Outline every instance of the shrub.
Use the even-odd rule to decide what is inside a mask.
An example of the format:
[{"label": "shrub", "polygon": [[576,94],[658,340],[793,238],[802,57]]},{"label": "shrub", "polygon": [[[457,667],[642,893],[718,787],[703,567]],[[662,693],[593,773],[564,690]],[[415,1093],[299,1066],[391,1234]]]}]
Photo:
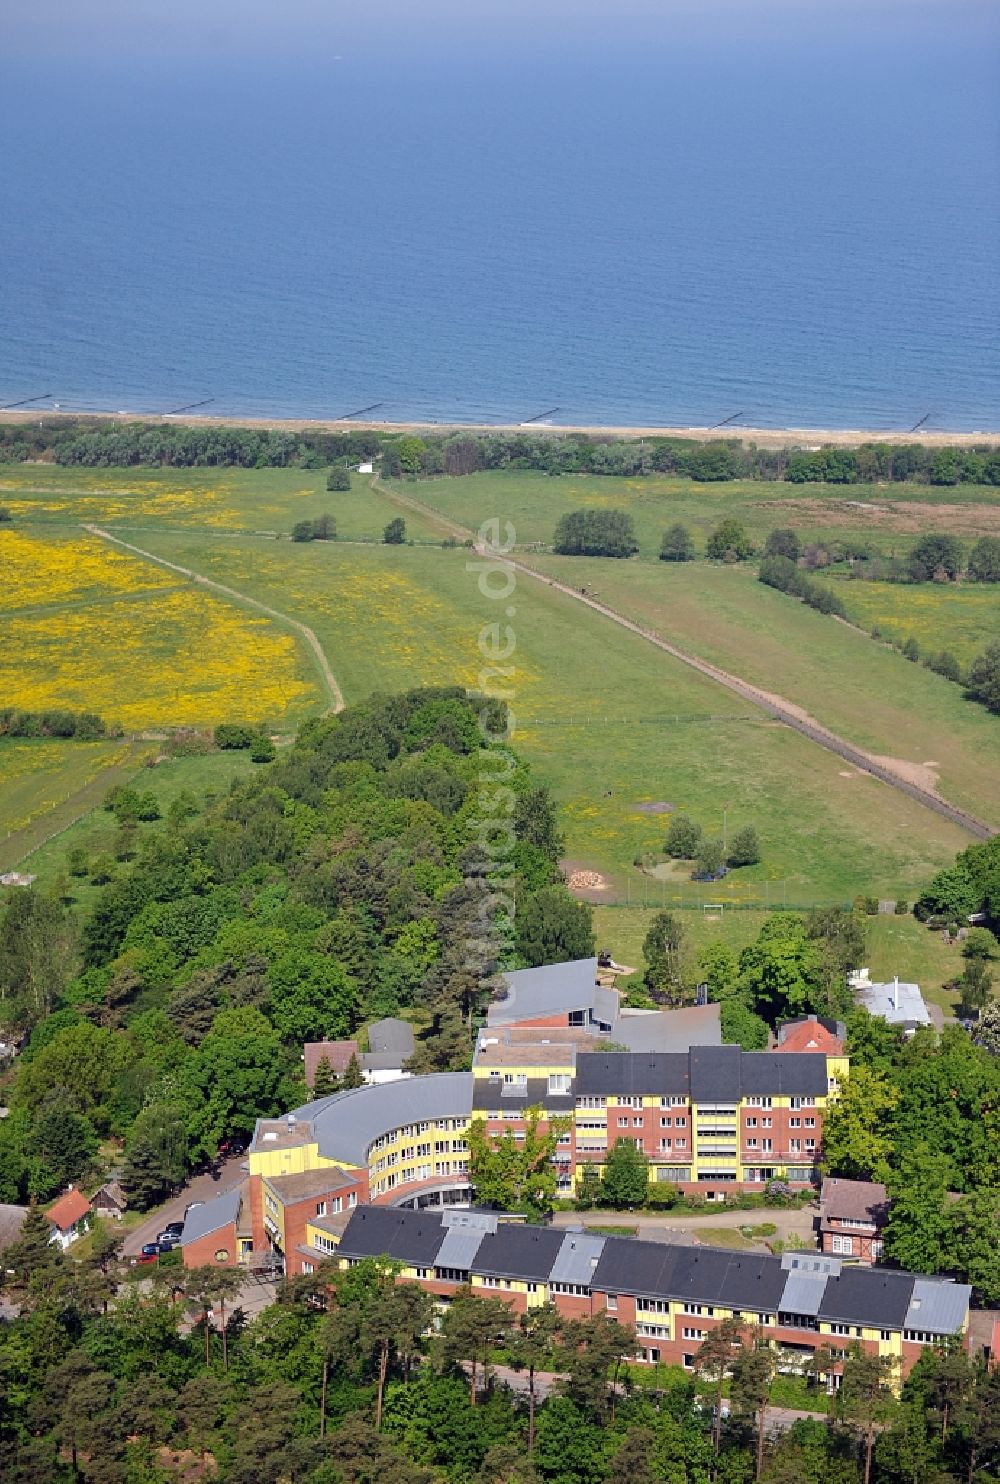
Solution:
[{"label": "shrub", "polygon": [[395,517],[387,523],[383,531],[383,544],[404,544],[406,537],[406,531],[405,520],[401,517]]},{"label": "shrub", "polygon": [[753,554],[753,545],[743,525],[734,519],[728,518],[720,522],[709,538],[706,548],[706,554],[711,560],[724,560],[737,561],[745,560]]},{"label": "shrub", "polygon": [[344,465],[337,465],[330,469],[327,478],[326,486],[328,491],[350,491],[351,487],[350,470]]},{"label": "shrub", "polygon": [[983,703],[993,712],[1000,713],[1000,643],[995,643],[988,646],[986,650],[973,660],[966,683],[968,696]]},{"label": "shrub", "polygon": [[901,647],[901,652],[903,656],[912,662],[918,661],[920,657],[920,651],[918,641],[912,636],[908,636]]},{"label": "shrub", "polygon": [[214,732],[215,745],[222,750],[243,750],[252,746],[255,738],[258,734],[256,729],[247,724],[225,723],[217,725]]},{"label": "shrub", "polygon": [[634,554],[638,549],[632,517],[626,511],[590,509],[566,513],[556,527],[553,544],[556,553],[572,555],[593,555],[626,558]]},{"label": "shrub", "polygon": [[268,763],[274,760],[276,753],[276,748],[270,737],[262,733],[254,737],[250,752],[251,761],[255,763]]},{"label": "shrub", "polygon": [[765,544],[764,556],[781,556],[793,562],[797,562],[801,554],[801,544],[795,531],[789,528],[779,528],[771,531]]},{"label": "shrub", "polygon": [[984,536],[975,543],[969,557],[967,572],[972,581],[993,583],[1000,582],[1000,537]]},{"label": "shrub", "polygon": [[908,904],[905,899],[898,899],[895,903],[894,912],[895,915],[900,916],[907,915],[908,911],[909,911]]},{"label": "shrub", "polygon": [[954,580],[961,570],[963,563],[963,549],[956,538],[941,533],[927,533],[914,547],[908,560],[908,571],[914,581],[925,581],[933,577],[939,580]]},{"label": "shrub", "polygon": [[731,867],[736,868],[758,863],[762,857],[758,835],[754,825],[747,825],[736,831],[730,844],[726,863]]},{"label": "shrub", "polygon": [[924,659],[924,665],[932,671],[955,683],[961,683],[961,671],[957,658],[949,651],[942,651],[938,654],[929,656]]},{"label": "shrub", "polygon": [[694,859],[700,849],[702,834],[700,826],[683,814],[672,817],[668,826],[665,843],[666,854],[675,859]]},{"label": "shrub", "polygon": [[691,561],[694,557],[694,545],[690,532],[683,524],[677,523],[664,532],[660,552],[660,559],[664,561],[681,562]]}]

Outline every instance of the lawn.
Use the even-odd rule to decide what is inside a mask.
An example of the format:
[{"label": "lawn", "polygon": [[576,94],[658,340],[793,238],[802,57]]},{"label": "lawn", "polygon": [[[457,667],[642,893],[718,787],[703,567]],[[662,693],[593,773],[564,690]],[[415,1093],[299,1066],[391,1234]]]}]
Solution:
[{"label": "lawn", "polygon": [[[964,961],[957,946],[949,946],[938,933],[930,931],[911,916],[880,915],[866,918],[868,943],[867,963],[873,979],[885,983],[894,977],[919,983],[925,998],[951,1014],[957,997],[943,988],[962,971]],[[615,960],[635,968],[641,974],[644,965],[642,945],[657,908],[652,905],[645,907],[595,907],[594,920],[598,949],[608,948]],[[762,912],[725,912],[722,917],[689,910],[679,913],[684,928],[686,951],[692,961],[709,942],[724,942],[737,953],[757,936],[767,915]],[[619,979],[619,987],[627,989],[629,979]]]},{"label": "lawn", "polygon": [[521,549],[535,542],[550,544],[560,515],[579,508],[624,508],[633,515],[642,558],[657,558],[664,529],[678,521],[690,527],[700,551],[718,521],[729,516],[740,520],[758,543],[776,526],[793,526],[807,542],[862,537],[886,552],[905,553],[923,531],[942,529],[967,537],[1000,532],[1000,494],[995,488],[961,487],[942,489],[913,485],[842,487],[742,481],[705,484],[663,477],[632,479],[579,475],[552,477],[529,471],[501,471],[454,478],[439,478],[401,484],[402,491],[472,529],[491,516],[512,522]]},{"label": "lawn", "polygon": [[[337,520],[338,539],[380,541],[384,526],[400,512],[387,496],[370,487],[369,477],[353,474],[351,492],[327,492],[325,470],[278,469],[258,470],[224,469],[81,469],[32,464],[0,469],[0,501],[11,511],[17,529],[96,523],[136,531],[147,528],[201,528],[220,534],[242,532],[288,535],[295,522],[330,512]],[[428,518],[406,515],[407,533],[415,539],[440,541],[438,527]]]},{"label": "lawn", "polygon": [[[608,604],[686,650],[806,710],[823,725],[872,753],[924,769],[917,779],[978,816],[1000,826],[1000,722],[984,708],[964,700],[961,688],[843,623],[759,582],[753,569],[709,564],[621,563],[605,559],[536,556],[531,564],[567,583],[582,586]],[[936,611],[945,627],[953,600],[966,594],[934,588],[890,590],[915,594],[929,626]],[[851,598],[855,589],[876,584],[844,583],[837,588]],[[1000,605],[996,593],[988,593],[995,629]],[[977,610],[985,623],[988,604],[981,602]]]},{"label": "lawn", "polygon": [[[713,900],[847,901],[860,889],[911,893],[968,841],[962,832],[867,777],[841,778],[838,761],[782,726],[767,722],[738,698],[560,594],[532,582],[521,582],[500,615],[496,602],[480,594],[468,552],[315,544],[305,547],[234,539],[206,543],[171,531],[146,535],[147,548],[293,613],[314,628],[349,701],[377,690],[448,681],[474,685],[482,667],[477,643],[482,628],[513,610],[516,648],[510,685],[518,723],[516,740],[562,804],[568,854],[607,873],[617,894],[627,898],[633,858],[661,844],[664,820],[638,807],[652,801],[669,801],[721,832],[723,806],[731,829],[749,819],[757,823],[765,842],[764,863],[713,887]],[[649,883],[663,897],[689,888]],[[642,719],[667,715],[681,719],[650,725]]]}]

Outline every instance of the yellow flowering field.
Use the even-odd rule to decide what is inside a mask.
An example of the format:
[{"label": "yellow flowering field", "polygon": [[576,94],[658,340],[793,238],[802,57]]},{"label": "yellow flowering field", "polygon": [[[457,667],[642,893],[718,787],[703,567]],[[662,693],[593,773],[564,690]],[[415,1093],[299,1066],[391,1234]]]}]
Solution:
[{"label": "yellow flowering field", "polygon": [[83,788],[104,769],[123,762],[130,748],[125,742],[68,743],[64,741],[3,739],[0,743],[0,841],[26,827],[52,810],[70,794]]},{"label": "yellow flowering field", "polygon": [[917,642],[923,655],[949,649],[962,665],[967,664],[991,642],[995,642],[1000,631],[1000,600],[994,587],[988,584],[926,584],[914,585],[855,581],[829,583],[843,600],[851,620],[865,629],[878,626],[887,637],[900,643],[912,636]]},{"label": "yellow flowering field", "polygon": [[177,585],[177,580],[162,569],[117,550],[99,538],[81,533],[69,539],[12,528],[0,529],[0,611],[135,593]]},{"label": "yellow flowering field", "polygon": [[208,725],[231,717],[276,721],[299,718],[319,696],[294,638],[267,618],[253,615],[197,589],[169,590],[156,602],[136,602],[123,598],[87,608],[40,614],[11,614],[4,624],[4,643],[0,652],[0,693],[6,703],[33,710],[59,706],[95,711],[129,730],[158,726]]}]

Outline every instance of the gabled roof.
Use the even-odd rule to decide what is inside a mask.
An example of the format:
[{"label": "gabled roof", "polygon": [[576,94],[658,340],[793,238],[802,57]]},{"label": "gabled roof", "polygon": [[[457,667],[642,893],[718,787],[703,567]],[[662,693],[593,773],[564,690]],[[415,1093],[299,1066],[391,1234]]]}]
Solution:
[{"label": "gabled roof", "polygon": [[592,957],[563,963],[507,972],[502,976],[507,988],[507,996],[491,1003],[488,1008],[488,1023],[492,1025],[565,1014],[575,1011],[600,1008],[599,1013],[618,1006],[618,995],[613,991],[599,989],[596,983],[597,959]]},{"label": "gabled roof", "polygon": [[839,1275],[829,1277],[818,1313],[820,1320],[850,1323],[858,1326],[903,1328],[916,1280],[912,1274],[876,1269],[844,1267]]},{"label": "gabled roof", "polygon": [[338,1248],[338,1256],[357,1258],[386,1256],[413,1266],[433,1267],[445,1236],[439,1215],[432,1213],[366,1205],[356,1207],[345,1229]]},{"label": "gabled roof", "polygon": [[510,1084],[498,1083],[496,1079],[476,1077],[473,1084],[472,1109],[477,1112],[504,1111],[525,1111],[530,1107],[540,1106],[549,1112],[563,1114],[572,1112],[576,1106],[573,1091],[562,1093],[549,1093],[547,1078],[528,1078],[525,1084]]},{"label": "gabled roof", "polygon": [[575,1096],[594,1095],[606,1096],[688,1094],[688,1053],[589,1052],[577,1054]]},{"label": "gabled roof", "polygon": [[121,1210],[127,1209],[128,1198],[121,1184],[115,1180],[109,1180],[96,1193],[93,1199],[95,1206],[102,1197],[108,1202],[116,1206]]},{"label": "gabled roof", "polygon": [[825,1058],[814,1053],[790,1052],[776,1057],[773,1052],[742,1052],[740,1068],[742,1096],[759,1094],[815,1096],[825,1097],[829,1090]]},{"label": "gabled roof", "polygon": [[66,1232],[91,1211],[91,1204],[79,1189],[71,1189],[66,1192],[51,1206],[46,1214],[49,1221],[60,1232]]},{"label": "gabled roof", "polygon": [[814,1015],[800,1019],[783,1022],[779,1027],[777,1044],[773,1049],[778,1052],[823,1053],[830,1055],[842,1055],[844,1051],[844,1037],[846,1030],[842,1023],[832,1022],[827,1022]]},{"label": "gabled roof", "polygon": [[325,1059],[334,1073],[339,1077],[344,1073],[352,1057],[358,1054],[358,1044],[356,1040],[326,1040],[304,1044],[304,1069],[307,1086],[312,1087],[320,1062]]},{"label": "gabled roof", "polygon": [[888,1194],[884,1184],[831,1177],[826,1177],[823,1181],[821,1191],[821,1217],[823,1221],[842,1219],[866,1221],[874,1228],[884,1226],[888,1213]]},{"label": "gabled roof", "polygon": [[506,1224],[495,1233],[487,1234],[478,1249],[472,1271],[478,1275],[503,1277],[528,1281],[546,1281],[563,1243],[563,1233],[554,1229],[534,1226]]},{"label": "gabled roof", "polygon": [[591,1281],[591,1287],[599,1292],[635,1294],[640,1297],[665,1297],[672,1293],[671,1277],[681,1248],[677,1245],[610,1236],[606,1239]]},{"label": "gabled roof", "polygon": [[398,1018],[390,1017],[368,1025],[369,1054],[380,1057],[399,1058],[399,1064],[413,1055],[415,1044],[413,1026],[408,1022]]},{"label": "gabled roof", "polygon": [[191,1210],[186,1216],[180,1242],[182,1248],[197,1240],[238,1222],[245,1186],[245,1182]]}]

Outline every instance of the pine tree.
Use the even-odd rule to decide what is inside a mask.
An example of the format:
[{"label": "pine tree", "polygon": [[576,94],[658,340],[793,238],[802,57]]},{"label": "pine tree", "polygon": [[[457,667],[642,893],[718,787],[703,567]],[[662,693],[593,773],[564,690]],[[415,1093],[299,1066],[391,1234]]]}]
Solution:
[{"label": "pine tree", "polygon": [[340,1085],[342,1090],[346,1090],[358,1088],[364,1085],[364,1077],[356,1052],[350,1058],[345,1069]]},{"label": "pine tree", "polygon": [[315,1099],[324,1098],[341,1091],[341,1083],[333,1069],[328,1057],[324,1055],[320,1059],[316,1069],[312,1085],[312,1094]]}]

